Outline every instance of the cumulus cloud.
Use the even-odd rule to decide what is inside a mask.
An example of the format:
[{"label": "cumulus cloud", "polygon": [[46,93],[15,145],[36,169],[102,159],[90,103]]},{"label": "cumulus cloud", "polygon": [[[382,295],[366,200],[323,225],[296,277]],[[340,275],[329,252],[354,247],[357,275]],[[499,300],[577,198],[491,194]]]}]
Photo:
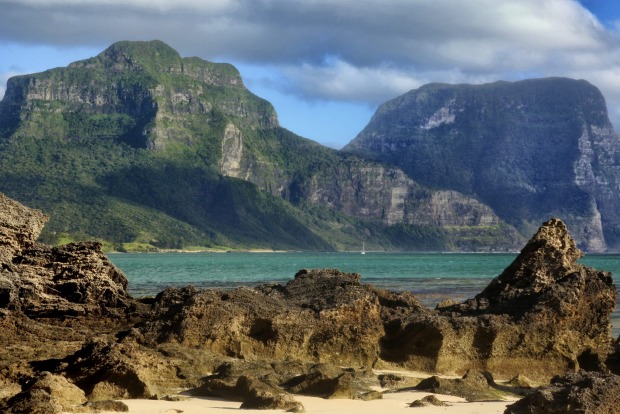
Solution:
[{"label": "cumulus cloud", "polygon": [[376,104],[428,82],[466,82],[477,83],[501,79],[512,80],[535,76],[576,76],[587,79],[602,89],[611,104],[620,108],[620,43],[617,29],[606,27],[575,0],[393,0],[388,3],[382,0],[210,0],[3,0],[0,16],[0,40],[19,43],[45,43],[56,45],[103,47],[117,40],[162,39],[186,56],[195,55],[211,60],[228,61],[257,66],[269,65],[282,90],[309,100],[335,100]]}]

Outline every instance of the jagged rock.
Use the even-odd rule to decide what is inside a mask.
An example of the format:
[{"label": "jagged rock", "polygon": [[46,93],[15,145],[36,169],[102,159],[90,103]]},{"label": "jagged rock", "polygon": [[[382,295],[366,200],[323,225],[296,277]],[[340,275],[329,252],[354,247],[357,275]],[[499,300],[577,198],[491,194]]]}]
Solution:
[{"label": "jagged rock", "polygon": [[502,399],[504,394],[497,389],[492,377],[489,373],[485,373],[478,371],[470,371],[459,379],[450,379],[433,376],[422,381],[414,388],[417,390],[441,394],[454,395],[464,398],[468,401],[486,401]]},{"label": "jagged rock", "polygon": [[58,362],[56,369],[73,380],[75,384],[85,391],[91,401],[101,400],[131,398],[150,398],[154,396],[187,384],[177,376],[177,370],[173,363],[154,350],[142,347],[129,338],[116,343],[111,343],[101,340],[94,340],[87,344],[79,351]]},{"label": "jagged rock", "polygon": [[127,280],[124,274],[110,262],[101,250],[101,245],[95,242],[79,243],[54,248],[35,242],[47,218],[41,211],[31,209],[0,194],[0,329],[4,333],[0,337],[0,367],[22,360],[61,358],[77,350],[87,338],[110,333],[126,325],[133,318],[138,319],[140,311],[146,306],[132,299],[127,293]]},{"label": "jagged rock", "polygon": [[168,289],[156,297],[154,307],[154,316],[140,328],[146,342],[151,345],[174,342],[190,347],[198,347],[218,354],[249,360],[294,360],[304,362],[326,362],[349,366],[369,366],[377,360],[379,340],[383,334],[380,300],[374,289],[359,283],[359,276],[333,270],[306,270],[298,272],[294,280],[285,285],[267,285],[255,289],[239,288],[229,291],[217,291],[213,290],[198,292],[191,289]]},{"label": "jagged rock", "polygon": [[546,379],[571,369],[601,365],[611,350],[611,311],[615,307],[617,292],[610,274],[589,268],[576,262],[581,255],[563,222],[553,218],[544,224],[509,267],[476,297],[459,304],[447,303],[439,307],[437,314],[403,313],[386,320],[386,335],[382,340],[382,359],[392,361],[398,361],[411,368],[432,372],[463,372],[470,368],[482,367],[496,375],[508,377],[523,373],[536,380]]},{"label": "jagged rock", "polygon": [[126,290],[127,280],[124,274],[108,260],[102,252],[100,243],[74,243],[56,248],[52,248],[35,242],[47,218],[41,211],[31,209],[0,194],[0,276],[0,310],[18,311],[31,318],[111,314],[116,315],[125,315],[134,305]]},{"label": "jagged rock", "polygon": [[10,414],[53,414],[60,413],[64,411],[71,411],[77,406],[84,404],[87,400],[83,391],[79,388],[67,381],[65,377],[45,372],[37,377],[32,384],[29,384],[26,389],[8,400],[5,413]]},{"label": "jagged rock", "polygon": [[[13,257],[19,255],[23,249],[32,246],[40,234],[42,229],[48,218],[43,212],[26,207],[16,201],[11,199],[0,193],[0,269],[10,268]],[[6,300],[4,295],[0,292],[0,308]]]},{"label": "jagged rock", "polygon": [[31,318],[44,317],[76,316],[110,314],[123,317],[132,307],[133,303],[126,290],[127,280],[125,276],[101,251],[101,244],[96,242],[74,243],[56,248],[51,248],[38,244],[30,248],[22,250],[21,254],[12,258],[12,271],[0,272],[0,296],[7,299],[0,304],[5,308],[19,310]]},{"label": "jagged rock", "polygon": [[581,371],[574,373],[569,373],[562,377],[557,377],[552,380],[551,385],[539,389],[513,404],[508,406],[504,412],[506,414],[572,414],[576,413],[585,414],[616,414],[620,406],[620,377],[616,375]]}]

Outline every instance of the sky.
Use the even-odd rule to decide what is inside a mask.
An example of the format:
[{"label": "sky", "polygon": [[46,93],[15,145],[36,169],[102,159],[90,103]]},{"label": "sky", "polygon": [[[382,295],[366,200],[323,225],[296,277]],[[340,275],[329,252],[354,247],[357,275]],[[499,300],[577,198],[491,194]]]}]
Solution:
[{"label": "sky", "polygon": [[0,0],[0,98],[4,95],[7,78],[18,74],[35,73],[97,55],[114,42],[122,40],[163,40],[185,57],[197,56],[210,61],[231,63],[239,69],[247,87],[257,95],[270,101],[277,111],[281,125],[297,134],[335,148],[341,148],[362,130],[380,104],[430,82],[479,84],[489,82],[551,76],[563,76],[587,80],[601,90],[607,101],[610,119],[620,132],[620,3],[616,0],[210,0]]}]

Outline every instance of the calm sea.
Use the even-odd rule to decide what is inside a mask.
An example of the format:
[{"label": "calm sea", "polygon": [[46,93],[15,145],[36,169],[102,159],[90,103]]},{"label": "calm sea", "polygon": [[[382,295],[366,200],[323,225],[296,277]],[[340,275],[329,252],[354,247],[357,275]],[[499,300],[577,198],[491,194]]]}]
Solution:
[{"label": "calm sea", "polygon": [[[268,282],[285,283],[293,278],[298,269],[311,268],[337,268],[343,271],[360,273],[362,282],[372,284],[378,287],[396,291],[412,291],[427,307],[433,307],[441,300],[447,298],[462,300],[475,296],[496,276],[514,260],[516,254],[422,253],[341,253],[287,252],[283,253],[193,253],[109,254],[110,259],[125,273],[129,281],[129,293],[136,297],[154,295],[168,287],[192,285],[203,288],[228,288],[244,285],[251,286]],[[596,269],[611,271],[616,283],[620,285],[620,255],[588,255],[579,261]],[[617,306],[613,316],[614,338],[620,334],[620,310]]]}]

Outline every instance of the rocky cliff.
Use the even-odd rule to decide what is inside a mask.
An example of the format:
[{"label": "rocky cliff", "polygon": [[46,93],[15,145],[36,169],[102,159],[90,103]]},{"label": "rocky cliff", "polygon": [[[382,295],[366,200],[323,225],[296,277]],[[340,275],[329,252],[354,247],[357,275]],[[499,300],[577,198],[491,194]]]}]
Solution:
[{"label": "rocky cliff", "polygon": [[618,236],[620,193],[618,185],[620,181],[620,143],[608,119],[605,101],[598,89],[587,82],[561,78],[550,78],[479,85],[458,85],[432,84],[421,87],[382,105],[362,132],[345,147],[347,151],[384,160],[400,167],[416,181],[434,188],[453,189],[476,198],[489,206],[503,219],[514,225],[524,234],[532,232],[535,224],[552,215],[564,218],[582,247],[594,251],[620,248]]},{"label": "rocky cliff", "polygon": [[79,239],[94,235],[124,249],[129,242],[147,249],[158,247],[173,248],[223,246],[322,250],[359,248],[360,239],[367,239],[369,248],[412,250],[516,250],[523,238],[487,205],[455,190],[435,191],[416,183],[398,168],[342,154],[280,128],[272,105],[247,91],[237,70],[232,65],[211,63],[197,58],[184,58],[161,41],[116,43],[95,57],[41,73],[10,78],[0,109],[0,190],[20,200],[54,214],[45,237],[51,241],[59,234]]}]

